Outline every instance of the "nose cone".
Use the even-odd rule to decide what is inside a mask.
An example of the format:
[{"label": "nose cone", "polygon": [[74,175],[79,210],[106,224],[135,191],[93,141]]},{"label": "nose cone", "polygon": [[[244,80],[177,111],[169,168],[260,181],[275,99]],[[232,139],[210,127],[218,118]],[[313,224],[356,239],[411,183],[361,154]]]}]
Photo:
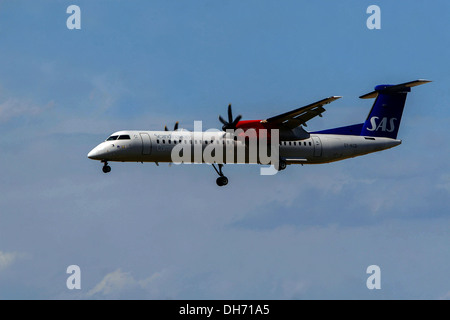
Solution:
[{"label": "nose cone", "polygon": [[104,153],[103,149],[104,148],[100,145],[90,151],[87,156],[89,159],[96,160],[103,160]]},{"label": "nose cone", "polygon": [[94,148],[93,150],[90,151],[87,156],[89,159],[93,159],[94,160],[96,156],[96,152]]}]

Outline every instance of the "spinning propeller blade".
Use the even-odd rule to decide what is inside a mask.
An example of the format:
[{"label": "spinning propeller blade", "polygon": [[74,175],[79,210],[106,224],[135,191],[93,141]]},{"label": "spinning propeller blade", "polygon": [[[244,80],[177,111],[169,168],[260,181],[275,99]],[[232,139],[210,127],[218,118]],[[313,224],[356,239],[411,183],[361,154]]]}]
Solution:
[{"label": "spinning propeller blade", "polygon": [[231,104],[229,104],[228,107],[228,121],[224,120],[219,114],[219,121],[223,124],[222,129],[224,131],[226,131],[228,129],[236,130],[236,127],[239,121],[241,120],[242,116],[243,115],[238,115],[234,120],[233,118]]}]

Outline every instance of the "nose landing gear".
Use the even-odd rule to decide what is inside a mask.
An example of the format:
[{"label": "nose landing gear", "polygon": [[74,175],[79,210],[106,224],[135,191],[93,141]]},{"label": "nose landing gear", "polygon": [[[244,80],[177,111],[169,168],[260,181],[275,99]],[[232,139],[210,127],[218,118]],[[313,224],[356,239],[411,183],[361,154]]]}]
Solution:
[{"label": "nose landing gear", "polygon": [[219,186],[224,186],[228,184],[228,178],[226,176],[222,176],[216,179],[216,184]]},{"label": "nose landing gear", "polygon": [[224,186],[228,184],[228,178],[225,176],[224,175],[222,171],[223,164],[218,164],[219,169],[216,168],[214,164],[212,164],[212,165],[214,169],[217,173],[219,176],[216,181],[216,184],[219,186]]},{"label": "nose landing gear", "polygon": [[104,164],[102,170],[105,173],[109,173],[111,171],[111,167],[109,166],[107,161],[102,161]]}]

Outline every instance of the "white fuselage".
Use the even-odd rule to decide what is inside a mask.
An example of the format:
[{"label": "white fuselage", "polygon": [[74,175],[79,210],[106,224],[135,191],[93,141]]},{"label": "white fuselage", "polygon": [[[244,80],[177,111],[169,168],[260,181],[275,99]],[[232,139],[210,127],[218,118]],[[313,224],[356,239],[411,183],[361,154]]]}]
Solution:
[{"label": "white fuselage", "polygon": [[[192,132],[180,130],[181,131],[122,131],[114,133],[111,137],[117,136],[117,139],[102,142],[89,153],[88,157],[95,160],[108,161],[137,162],[174,162],[172,151],[176,146],[192,150],[192,156],[189,162],[206,163],[262,163],[259,158],[251,157],[247,152],[245,157],[238,157],[240,150],[248,150],[249,146],[242,141],[234,139],[231,135],[220,132]],[[333,162],[391,148],[400,144],[401,140],[387,138],[326,134],[311,134],[308,139],[292,141],[279,141],[279,157],[285,160],[287,164],[315,164]],[[222,148],[224,154],[219,160],[209,161],[202,156],[194,158],[194,154],[210,154],[213,148]],[[233,156],[226,156],[232,151]]]}]

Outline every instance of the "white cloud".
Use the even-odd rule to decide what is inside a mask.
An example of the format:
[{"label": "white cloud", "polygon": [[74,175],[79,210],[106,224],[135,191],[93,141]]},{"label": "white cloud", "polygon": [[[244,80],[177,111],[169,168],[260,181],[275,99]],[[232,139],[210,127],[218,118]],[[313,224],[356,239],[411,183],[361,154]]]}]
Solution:
[{"label": "white cloud", "polygon": [[450,174],[445,173],[440,177],[440,181],[437,185],[438,188],[446,190],[448,192],[450,192]]},{"label": "white cloud", "polygon": [[98,75],[93,77],[91,81],[92,89],[89,95],[89,101],[95,105],[93,106],[101,109],[99,110],[105,111],[111,107],[125,94],[129,92],[125,87],[122,81],[116,76],[109,74],[105,74],[103,75]]},{"label": "white cloud", "polygon": [[130,274],[125,272],[123,272],[119,269],[115,271],[108,274],[103,278],[101,282],[96,285],[93,289],[88,292],[88,296],[93,296],[98,294],[107,296],[118,293],[128,287],[132,287],[136,285],[136,282]]},{"label": "white cloud", "polygon": [[138,297],[142,298],[144,296],[151,298],[158,297],[162,294],[158,287],[158,283],[163,279],[166,272],[157,272],[151,275],[150,277],[140,280],[135,279],[129,272],[123,272],[120,268],[108,274],[96,285],[86,295],[91,298],[100,298],[115,299],[124,297],[129,298]]},{"label": "white cloud", "polygon": [[34,116],[39,114],[50,108],[54,105],[53,101],[49,102],[46,106],[40,106],[27,99],[10,98],[0,103],[0,122],[5,122],[13,118],[23,116]]},{"label": "white cloud", "polygon": [[450,291],[449,291],[441,297],[440,296],[439,300],[450,300]]},{"label": "white cloud", "polygon": [[8,253],[0,251],[0,270],[6,269],[8,267],[14,263],[20,255],[17,253]]}]

